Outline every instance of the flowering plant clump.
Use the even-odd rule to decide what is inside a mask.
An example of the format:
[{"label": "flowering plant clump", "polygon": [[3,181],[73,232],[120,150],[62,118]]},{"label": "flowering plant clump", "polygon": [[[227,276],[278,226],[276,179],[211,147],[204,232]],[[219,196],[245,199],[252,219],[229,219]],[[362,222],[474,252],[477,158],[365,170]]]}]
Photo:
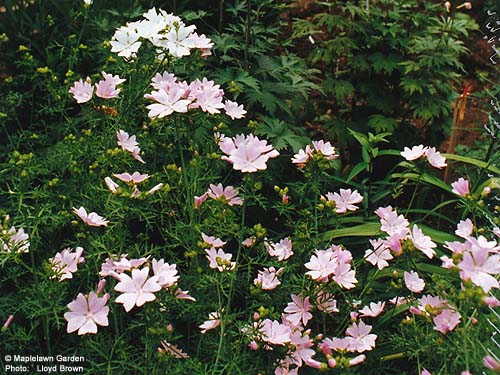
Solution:
[{"label": "flowering plant clump", "polygon": [[[394,146],[388,133],[367,135],[350,130],[352,150],[342,148],[333,133],[311,134],[315,140],[292,132],[283,121],[269,127],[269,118],[244,102],[252,99],[240,94],[238,84],[256,85],[244,70],[235,70],[230,82],[222,80],[204,65],[221,56],[222,36],[210,39],[180,17],[161,9],[133,7],[125,14],[141,18],[114,29],[96,13],[92,25],[105,24],[107,33],[92,71],[73,59],[69,66],[81,73],[65,72],[64,84],[55,79],[46,82],[48,89],[58,84],[60,112],[52,113],[50,119],[64,119],[62,132],[44,139],[55,143],[32,154],[9,149],[2,170],[0,240],[0,311],[2,344],[9,353],[85,356],[85,371],[94,374],[320,374],[473,374],[500,369],[497,355],[484,346],[484,338],[497,321],[500,268],[500,235],[497,200],[500,170],[491,163],[452,154],[441,154],[436,146]],[[18,138],[12,134],[10,147],[22,148],[19,139],[37,142],[35,130],[24,133]],[[444,170],[460,163],[468,164],[471,172],[462,176],[450,168],[452,179],[444,179]],[[91,12],[99,5],[87,0],[78,12]],[[183,13],[189,21],[203,18],[202,13]],[[248,2],[250,18],[256,2]],[[246,7],[231,8],[236,16]]]}]

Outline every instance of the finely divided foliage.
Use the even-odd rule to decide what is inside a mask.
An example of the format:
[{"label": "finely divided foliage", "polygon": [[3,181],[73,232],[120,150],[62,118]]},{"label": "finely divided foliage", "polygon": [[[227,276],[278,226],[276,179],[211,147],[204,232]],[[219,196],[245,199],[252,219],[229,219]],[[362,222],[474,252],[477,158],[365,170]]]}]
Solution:
[{"label": "finely divided foliage", "polygon": [[[499,307],[500,250],[498,220],[490,206],[500,185],[490,164],[466,159],[481,172],[446,183],[440,176],[457,158],[422,144],[397,150],[381,147],[388,135],[350,133],[361,146],[363,161],[357,167],[345,162],[346,154],[334,140],[318,139],[281,147],[257,132],[260,115],[235,101],[234,88],[218,85],[202,67],[215,44],[178,16],[153,7],[136,20],[117,28],[108,44],[111,56],[105,66],[85,78],[72,77],[63,89],[77,120],[67,120],[76,130],[88,122],[93,127],[82,131],[82,141],[66,136],[69,147],[59,161],[75,167],[61,177],[74,185],[59,192],[56,181],[47,187],[56,190],[58,206],[27,211],[26,230],[18,226],[24,219],[6,216],[0,227],[0,265],[7,273],[0,286],[19,289],[20,306],[9,306],[0,301],[6,321],[0,333],[10,349],[35,347],[27,329],[32,319],[48,344],[39,348],[49,354],[85,352],[89,373],[192,374],[313,374],[325,371],[334,374],[424,374],[479,373],[484,367],[496,372],[500,367],[481,342],[492,314],[486,309]],[[20,179],[8,192],[23,205],[22,189],[39,182]],[[41,238],[42,225],[57,227],[52,238]],[[377,157],[390,167],[372,175]],[[43,218],[45,209],[55,213],[56,225]],[[72,157],[88,170],[77,171]],[[15,176],[15,168],[9,167],[4,174]],[[88,12],[93,1],[85,1]]]}]

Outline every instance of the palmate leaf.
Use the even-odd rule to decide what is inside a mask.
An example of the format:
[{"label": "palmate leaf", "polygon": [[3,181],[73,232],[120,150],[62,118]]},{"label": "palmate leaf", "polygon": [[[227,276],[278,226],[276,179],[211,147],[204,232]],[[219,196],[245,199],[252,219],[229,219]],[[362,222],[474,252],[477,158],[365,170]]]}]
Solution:
[{"label": "palmate leaf", "polygon": [[394,54],[385,55],[380,52],[376,52],[369,57],[372,63],[372,66],[376,73],[380,73],[380,72],[384,71],[390,75],[399,64],[402,58]]},{"label": "palmate leaf", "polygon": [[368,126],[376,132],[378,133],[386,131],[390,132],[394,131],[398,124],[397,123],[395,119],[383,116],[384,115],[380,115],[376,115],[370,116],[368,122]]},{"label": "palmate leaf", "polygon": [[297,135],[291,131],[287,125],[281,120],[274,118],[264,117],[264,123],[259,124],[255,132],[258,135],[263,135],[271,141],[275,149],[280,150],[291,147],[295,153],[305,144],[309,143],[309,138],[307,137]]},{"label": "palmate leaf", "polygon": [[336,80],[329,78],[323,83],[323,87],[325,92],[334,94],[337,102],[340,103],[345,100],[347,96],[354,94],[355,90],[354,86],[350,82],[343,80]]}]

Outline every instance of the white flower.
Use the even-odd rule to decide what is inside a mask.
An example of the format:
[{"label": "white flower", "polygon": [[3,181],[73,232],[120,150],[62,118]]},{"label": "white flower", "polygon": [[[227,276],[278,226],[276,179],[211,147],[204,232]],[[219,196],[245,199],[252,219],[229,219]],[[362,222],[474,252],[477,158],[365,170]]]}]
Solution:
[{"label": "white flower", "polygon": [[135,57],[137,52],[141,45],[141,41],[138,41],[140,36],[133,29],[124,26],[117,29],[110,43],[112,47],[111,52],[118,52],[118,55],[126,58]]},{"label": "white flower", "polygon": [[186,27],[182,24],[177,27],[173,27],[167,34],[165,43],[162,43],[162,46],[166,47],[169,51],[174,57],[182,57],[190,54],[190,49],[194,47],[194,40],[189,38],[196,28],[196,26],[192,25]]},{"label": "white flower", "polygon": [[421,157],[425,154],[429,147],[421,145],[417,145],[419,146],[414,146],[410,149],[411,148],[406,147],[403,149],[405,150],[400,153],[406,160],[410,161],[415,160]]}]

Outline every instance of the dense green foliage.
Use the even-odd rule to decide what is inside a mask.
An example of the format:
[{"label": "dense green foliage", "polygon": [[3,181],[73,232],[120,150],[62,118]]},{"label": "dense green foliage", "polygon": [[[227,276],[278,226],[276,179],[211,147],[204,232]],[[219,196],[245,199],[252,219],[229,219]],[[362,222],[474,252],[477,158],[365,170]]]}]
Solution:
[{"label": "dense green foliage", "polygon": [[[466,39],[479,27],[465,12],[454,9],[450,16],[439,2],[395,1],[353,2],[319,2],[295,14],[287,2],[253,1],[97,1],[89,6],[81,1],[5,1],[0,25],[0,322],[13,314],[13,321],[0,331],[0,368],[7,373],[5,355],[83,355],[84,374],[297,374],[351,374],[423,374],[423,368],[440,375],[484,372],[483,356],[500,354],[490,337],[499,320],[487,298],[498,296],[498,258],[500,169],[498,139],[487,135],[479,146],[463,145],[456,149],[462,155],[444,154],[426,146],[412,161],[403,146],[438,145],[452,114],[452,104],[467,68],[463,63]],[[153,6],[179,16],[215,42],[209,57],[195,47],[187,56],[177,57],[166,47],[158,58],[157,47],[144,40],[136,56],[124,58],[111,51],[115,29],[138,20]],[[179,279],[153,292],[155,299],[123,308],[120,286],[128,273],[153,267],[159,258],[176,267]],[[107,302],[109,324],[98,324],[96,335],[70,329],[70,304],[95,292]],[[164,116],[154,115],[151,83],[163,72],[175,74],[178,87],[176,102],[192,101]],[[245,105],[246,116],[234,115],[223,106],[208,111],[192,98],[197,81],[221,86],[225,100]],[[107,98],[97,94],[80,103],[73,89],[88,76],[94,84],[103,78],[101,71],[121,77],[120,92]],[[377,341],[360,350],[355,339],[348,350],[320,347],[326,338],[345,338],[361,322],[368,324]],[[82,247],[85,260],[63,280],[53,258],[65,248]],[[103,263],[126,254],[129,261],[144,262],[119,274],[102,275]],[[228,150],[240,134],[261,139],[240,155]],[[203,196],[218,184],[237,189],[241,203],[226,197]],[[141,150],[137,155],[120,145],[119,130],[136,136]],[[95,225],[74,213],[79,206],[105,217],[110,223]],[[222,250],[233,258],[206,256],[215,247],[201,233],[225,240]],[[325,278],[314,274],[321,248],[330,253]],[[273,266],[281,285],[265,288],[260,274]],[[369,261],[378,244],[386,251],[387,267]],[[289,335],[282,342],[263,328],[267,320]],[[136,172],[150,176],[143,182],[127,182],[116,174]],[[290,239],[294,255],[272,254],[283,239]],[[477,249],[490,262],[474,268],[467,261]],[[498,105],[498,88],[492,80],[483,95]],[[29,237],[29,252],[26,241],[12,241],[13,233],[21,227]],[[382,313],[371,316],[363,307],[382,301]],[[423,294],[447,301],[435,307],[421,302]],[[406,279],[414,271],[426,286],[419,290]],[[291,323],[298,298],[303,305],[298,324]],[[493,109],[488,124],[494,134],[500,115]],[[454,184],[443,181],[443,169],[450,168]],[[177,287],[189,293],[196,301],[179,298]],[[303,350],[300,362],[282,362]],[[365,354],[357,366],[351,359]],[[150,272],[152,284],[161,282]],[[456,184],[461,175],[469,182]],[[451,314],[444,323],[438,316]]]}]

